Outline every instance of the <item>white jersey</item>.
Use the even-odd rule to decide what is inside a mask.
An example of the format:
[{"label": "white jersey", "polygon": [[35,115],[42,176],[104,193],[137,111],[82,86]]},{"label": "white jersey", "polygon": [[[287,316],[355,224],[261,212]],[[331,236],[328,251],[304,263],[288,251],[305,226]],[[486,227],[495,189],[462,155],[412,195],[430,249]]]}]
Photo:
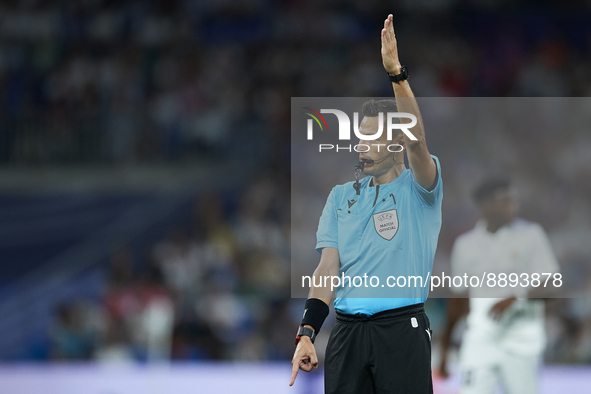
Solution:
[{"label": "white jersey", "polygon": [[[482,220],[477,223],[474,229],[458,237],[454,243],[451,259],[452,272],[454,276],[482,276],[486,271],[485,282],[491,273],[498,279],[500,274],[527,274],[531,280],[531,274],[558,273],[559,267],[544,230],[539,224],[519,219],[503,226],[493,234],[486,230],[486,223]],[[482,288],[471,287],[451,289],[457,292],[467,291],[470,298],[470,309],[467,319],[468,328],[464,337],[463,346],[472,346],[469,344],[484,343],[517,355],[532,356],[541,354],[545,345],[544,316],[544,305],[542,301],[525,299],[527,292],[532,289],[521,285],[526,282],[520,279],[517,286],[513,287],[508,285],[499,290],[495,290],[494,298],[490,298],[490,289],[486,294],[486,282]],[[489,314],[491,307],[500,300],[513,296],[518,297],[517,301],[504,313],[499,321],[494,321]],[[542,276],[542,284],[546,277]]]}]

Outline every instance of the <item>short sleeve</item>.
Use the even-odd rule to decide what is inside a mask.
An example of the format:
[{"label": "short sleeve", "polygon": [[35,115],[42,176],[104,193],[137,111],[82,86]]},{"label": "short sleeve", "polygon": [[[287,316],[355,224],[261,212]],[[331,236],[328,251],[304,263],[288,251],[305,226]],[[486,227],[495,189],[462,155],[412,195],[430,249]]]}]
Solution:
[{"label": "short sleeve", "polygon": [[443,190],[441,175],[441,169],[440,165],[439,160],[436,156],[432,155],[431,156],[436,165],[436,176],[434,184],[428,189],[423,187],[415,180],[414,175],[411,177],[412,191],[414,196],[418,198],[423,206],[434,207],[440,204],[442,200]]},{"label": "short sleeve", "polygon": [[322,248],[329,247],[338,248],[338,224],[335,187],[331,191],[328,197],[320,218],[318,227],[316,249],[320,254],[322,252]]}]

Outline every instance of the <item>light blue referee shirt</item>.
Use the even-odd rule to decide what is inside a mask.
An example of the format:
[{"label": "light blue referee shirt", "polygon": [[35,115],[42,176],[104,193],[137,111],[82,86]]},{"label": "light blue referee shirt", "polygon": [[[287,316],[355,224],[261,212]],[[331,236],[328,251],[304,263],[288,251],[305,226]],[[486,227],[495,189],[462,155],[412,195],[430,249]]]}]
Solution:
[{"label": "light blue referee shirt", "polygon": [[432,155],[437,167],[436,183],[429,191],[417,183],[410,169],[406,169],[393,181],[387,184],[373,186],[372,176],[368,176],[361,180],[360,196],[356,192],[352,182],[335,186],[330,193],[319,221],[316,249],[320,252],[323,247],[333,247],[338,249],[341,263],[339,275],[343,282],[336,289],[335,309],[341,313],[371,315],[378,312],[423,302],[427,299],[434,256],[441,225],[442,183],[439,159]]}]

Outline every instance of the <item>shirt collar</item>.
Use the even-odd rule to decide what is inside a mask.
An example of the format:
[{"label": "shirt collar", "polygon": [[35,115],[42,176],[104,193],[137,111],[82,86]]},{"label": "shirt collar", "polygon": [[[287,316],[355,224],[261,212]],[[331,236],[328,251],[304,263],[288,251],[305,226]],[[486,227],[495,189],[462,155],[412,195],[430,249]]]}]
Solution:
[{"label": "shirt collar", "polygon": [[[401,182],[402,179],[408,175],[409,170],[406,167],[400,174],[397,178],[390,182],[385,184],[378,185],[382,188],[396,185],[397,183]],[[368,183],[368,187],[376,187],[373,183],[373,176],[369,176],[370,179]]]}]

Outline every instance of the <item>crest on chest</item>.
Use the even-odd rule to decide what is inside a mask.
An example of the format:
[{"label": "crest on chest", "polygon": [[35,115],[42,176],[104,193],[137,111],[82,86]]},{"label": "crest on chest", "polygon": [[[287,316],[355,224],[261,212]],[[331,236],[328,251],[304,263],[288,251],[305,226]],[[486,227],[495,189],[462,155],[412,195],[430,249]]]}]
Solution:
[{"label": "crest on chest", "polygon": [[398,218],[396,209],[380,212],[373,215],[373,220],[375,229],[379,236],[389,241],[395,236],[398,230],[399,226]]}]

